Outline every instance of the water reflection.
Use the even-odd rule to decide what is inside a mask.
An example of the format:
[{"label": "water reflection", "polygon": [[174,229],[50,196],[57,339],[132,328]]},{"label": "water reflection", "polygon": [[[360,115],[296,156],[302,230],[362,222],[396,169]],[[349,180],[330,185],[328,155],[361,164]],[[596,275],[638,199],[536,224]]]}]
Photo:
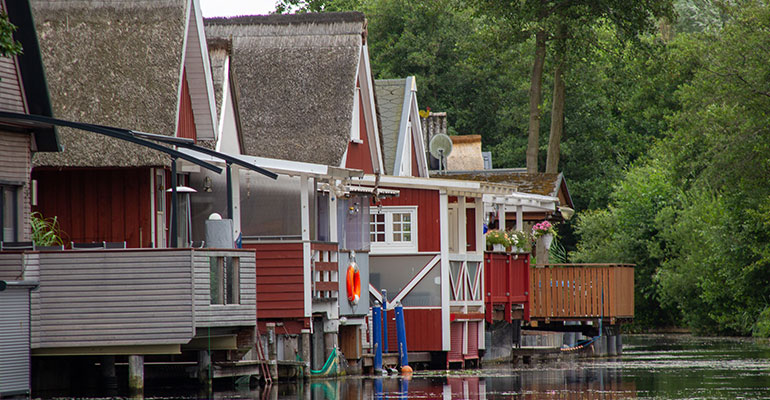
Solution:
[{"label": "water reflection", "polygon": [[609,399],[691,399],[695,398],[746,399],[770,398],[770,348],[767,343],[748,340],[697,338],[686,336],[638,336],[627,339],[623,357],[611,359],[571,359],[517,366],[507,365],[489,366],[480,370],[418,371],[409,379],[394,376],[376,377],[349,377],[336,380],[323,380],[306,383],[277,384],[267,391],[254,390],[216,393],[217,398],[329,400],[342,399]]},{"label": "water reflection", "polygon": [[410,378],[388,376],[375,378],[367,377],[350,377],[341,379],[312,381],[308,383],[278,384],[264,390],[250,390],[239,392],[218,392],[216,398],[287,399],[318,400],[359,399],[485,399],[615,399],[636,397],[635,383],[631,381],[625,382],[618,368],[604,366],[596,368],[559,368],[565,364],[552,367],[539,367],[517,370],[498,368],[470,371],[448,371],[419,373]]}]

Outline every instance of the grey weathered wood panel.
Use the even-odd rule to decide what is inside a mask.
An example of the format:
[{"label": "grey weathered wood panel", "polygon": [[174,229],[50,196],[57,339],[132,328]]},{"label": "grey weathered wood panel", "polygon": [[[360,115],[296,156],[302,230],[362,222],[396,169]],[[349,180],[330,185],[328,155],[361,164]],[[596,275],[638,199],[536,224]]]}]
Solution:
[{"label": "grey weathered wood panel", "polygon": [[9,287],[0,293],[0,348],[0,397],[16,394],[28,394],[30,390],[30,321],[29,314],[30,300],[29,287]]},{"label": "grey weathered wood panel", "polygon": [[[195,277],[195,290],[196,324],[198,328],[209,327],[256,326],[256,287],[255,254],[253,250],[196,250],[194,255]],[[240,300],[239,304],[211,305],[210,257],[236,257],[240,258],[239,278]]]},{"label": "grey weathered wood panel", "polygon": [[17,240],[29,240],[30,236],[30,189],[29,181],[31,165],[31,136],[27,133],[19,133],[0,131],[0,175],[0,181],[19,185],[20,189],[18,201],[21,217],[20,231]]},{"label": "grey weathered wood panel", "polygon": [[19,113],[25,113],[26,109],[24,101],[23,91],[19,74],[16,57],[0,57],[0,110]]},{"label": "grey weathered wood panel", "polygon": [[39,275],[40,287],[33,296],[32,317],[32,348],[162,344],[183,344],[189,342],[195,332],[193,301],[193,280],[192,249],[130,249],[126,250],[73,251],[39,253],[40,261]]}]

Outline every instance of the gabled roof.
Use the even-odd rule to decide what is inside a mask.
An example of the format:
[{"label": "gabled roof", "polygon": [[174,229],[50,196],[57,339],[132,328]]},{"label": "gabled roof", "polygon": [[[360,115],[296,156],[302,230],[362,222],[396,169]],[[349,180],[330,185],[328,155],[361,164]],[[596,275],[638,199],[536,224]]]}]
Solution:
[{"label": "gabled roof", "polygon": [[[406,157],[411,156],[411,152],[407,152],[405,147],[408,143],[413,147],[419,170],[427,175],[427,163],[425,159],[425,151],[423,141],[422,124],[420,120],[416,96],[416,84],[414,76],[401,79],[383,79],[375,81],[378,106],[380,112],[382,139],[382,149],[386,173],[392,175],[400,175],[400,168]],[[413,124],[410,131],[409,121],[411,120]]]},{"label": "gabled roof", "polygon": [[239,107],[246,154],[254,156],[267,157],[337,166],[341,165],[350,137],[356,80],[365,34],[365,20],[362,13],[334,13],[258,16],[206,19],[206,33],[209,38],[232,38],[232,52],[231,67],[239,79],[240,93]]},{"label": "gabled roof", "polygon": [[396,155],[404,102],[406,79],[377,79],[375,83],[378,104],[381,120],[382,142],[382,150],[384,158],[385,168],[386,173],[392,175],[393,173]]},{"label": "gabled roof", "polygon": [[[238,107],[240,95],[239,87],[231,63],[232,44],[230,39],[223,39],[213,38],[208,40],[209,56],[211,65],[216,108],[216,113],[218,117],[218,127],[216,147],[217,151],[223,151],[240,154],[244,154],[241,120]],[[233,126],[235,131],[231,132]]]},{"label": "gabled roof", "polygon": [[[5,111],[26,113],[47,116],[52,116],[50,100],[36,33],[28,0],[16,0],[6,4],[0,1],[0,9],[4,9],[8,16],[9,21],[18,28],[13,35],[14,40],[18,41],[22,46],[23,52],[15,56],[4,57],[0,63],[3,67],[0,89],[3,93],[3,98],[0,102],[0,110]],[[30,126],[20,126],[33,132],[36,151],[56,152],[61,150],[56,129],[52,127]]]},{"label": "gabled roof", "polygon": [[562,173],[527,173],[525,169],[492,169],[494,170],[472,171],[450,171],[440,174],[434,171],[433,176],[449,179],[484,181],[492,183],[511,185],[518,192],[534,194],[553,197],[558,197],[562,206],[574,207],[566,182]]},{"label": "gabled roof", "polygon": [[[183,68],[187,74],[198,136],[202,139],[213,139],[215,122],[208,60],[203,58],[202,17],[196,0],[167,0],[145,1],[107,0],[96,2],[89,0],[33,0],[33,8],[55,117],[73,121],[112,126],[172,136],[176,134],[177,129]],[[59,154],[37,154],[34,160],[34,166],[116,167],[168,165],[168,158],[160,153],[110,138],[63,128],[60,132],[64,151]]]}]

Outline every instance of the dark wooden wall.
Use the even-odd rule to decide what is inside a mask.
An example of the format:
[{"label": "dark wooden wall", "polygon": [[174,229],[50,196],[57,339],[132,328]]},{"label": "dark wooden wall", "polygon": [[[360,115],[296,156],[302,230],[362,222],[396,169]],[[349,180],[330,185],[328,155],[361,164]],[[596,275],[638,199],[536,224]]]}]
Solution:
[{"label": "dark wooden wall", "polygon": [[62,170],[34,169],[31,177],[38,181],[38,206],[33,208],[47,218],[56,216],[58,220],[66,242],[126,241],[129,248],[152,247],[153,240],[151,227],[152,222],[150,168],[127,168],[123,169],[66,169]]},{"label": "dark wooden wall", "polygon": [[257,320],[284,319],[304,319],[304,286],[303,263],[303,246],[301,242],[289,242],[287,243],[244,243],[243,248],[256,250],[257,308]]},{"label": "dark wooden wall", "polygon": [[373,162],[369,146],[369,133],[367,129],[364,111],[366,104],[360,94],[358,100],[360,105],[359,110],[360,138],[363,143],[355,143],[351,141],[348,143],[347,158],[345,161],[345,167],[348,168],[360,169],[369,174],[374,173]]}]

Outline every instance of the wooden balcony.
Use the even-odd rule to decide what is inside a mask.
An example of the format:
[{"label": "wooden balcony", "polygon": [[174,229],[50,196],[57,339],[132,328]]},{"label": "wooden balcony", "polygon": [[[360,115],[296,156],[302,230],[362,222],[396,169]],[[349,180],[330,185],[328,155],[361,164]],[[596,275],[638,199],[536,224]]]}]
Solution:
[{"label": "wooden balcony", "polygon": [[530,270],[530,319],[549,321],[557,320],[588,320],[601,318],[608,319],[613,323],[619,320],[633,319],[634,315],[634,265],[624,264],[550,264],[533,266]]},{"label": "wooden balcony", "polygon": [[31,348],[37,354],[127,354],[141,346],[143,354],[178,352],[181,346],[190,342],[200,328],[252,327],[256,325],[256,288],[253,251],[228,249],[116,249],[12,252],[0,254],[0,274],[5,277],[12,275],[39,282],[39,288],[31,293]]}]

